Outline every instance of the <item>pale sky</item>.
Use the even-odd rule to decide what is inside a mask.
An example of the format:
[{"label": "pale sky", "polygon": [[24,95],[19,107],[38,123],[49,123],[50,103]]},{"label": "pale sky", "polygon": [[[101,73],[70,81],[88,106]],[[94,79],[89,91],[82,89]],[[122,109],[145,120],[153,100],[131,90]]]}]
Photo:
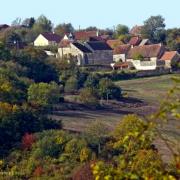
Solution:
[{"label": "pale sky", "polygon": [[104,28],[108,27],[111,28],[119,24],[124,24],[130,27],[134,25],[142,25],[144,20],[145,20],[152,15],[162,15],[166,19],[165,23],[166,23],[167,28],[180,27],[180,0],[1,0],[0,20],[0,24],[10,24],[15,18],[20,17],[23,19],[27,17],[34,17],[36,18],[42,14],[46,16],[56,25],[64,22],[66,23],[71,22],[76,29],[79,25],[83,28],[90,26],[96,26],[99,28]]}]

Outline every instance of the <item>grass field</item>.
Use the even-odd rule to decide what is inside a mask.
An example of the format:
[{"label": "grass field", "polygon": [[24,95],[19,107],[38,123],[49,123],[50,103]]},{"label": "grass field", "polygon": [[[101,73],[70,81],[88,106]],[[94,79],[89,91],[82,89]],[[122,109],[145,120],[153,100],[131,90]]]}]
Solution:
[{"label": "grass field", "polygon": [[119,101],[121,102],[114,101],[110,101],[106,109],[97,110],[93,110],[86,108],[79,107],[76,103],[73,108],[67,108],[63,110],[58,110],[54,112],[53,118],[58,120],[62,120],[64,127],[68,129],[76,130],[80,131],[87,127],[92,121],[97,120],[102,121],[112,128],[121,120],[124,115],[135,113],[133,114],[143,115],[150,114],[155,111],[158,107],[159,103],[165,98],[168,90],[173,87],[173,83],[172,78],[175,75],[164,75],[160,76],[145,78],[135,79],[131,80],[117,81],[116,84],[122,88],[122,92],[128,97],[126,101]]},{"label": "grass field", "polygon": [[[180,75],[164,75],[160,76],[135,79],[131,80],[117,81],[116,84],[122,88],[122,91],[126,98],[122,101],[111,101],[107,104],[105,109],[97,110],[93,110],[71,103],[70,104],[66,103],[68,108],[56,110],[52,116],[55,120],[62,120],[64,128],[69,130],[78,131],[83,131],[87,127],[88,127],[90,123],[96,120],[101,121],[108,126],[110,130],[114,128],[116,124],[120,122],[124,115],[129,114],[136,114],[140,116],[146,116],[154,112],[158,109],[160,102],[166,99],[167,91],[173,87],[174,83],[172,80],[172,76],[180,76]],[[180,131],[175,127],[180,126],[177,122],[173,121],[166,125],[163,131],[168,137],[176,141],[180,141]],[[166,145],[163,143],[161,139],[157,138],[155,143],[161,153],[164,160],[168,162],[171,156],[171,154],[168,149]]]}]

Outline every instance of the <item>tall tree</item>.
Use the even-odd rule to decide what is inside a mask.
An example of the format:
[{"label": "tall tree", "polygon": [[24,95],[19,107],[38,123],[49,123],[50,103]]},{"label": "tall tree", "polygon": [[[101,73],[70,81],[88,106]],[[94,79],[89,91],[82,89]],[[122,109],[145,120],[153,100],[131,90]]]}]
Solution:
[{"label": "tall tree", "polygon": [[68,24],[64,23],[62,24],[57,25],[54,31],[55,31],[55,33],[62,36],[66,33],[70,33],[74,32],[74,28],[71,23],[66,23]]},{"label": "tall tree", "polygon": [[32,28],[35,22],[35,21],[34,17],[30,17],[32,18],[26,18],[22,23],[22,25],[28,28]]},{"label": "tall tree", "polygon": [[38,34],[44,32],[48,32],[52,31],[53,26],[52,22],[43,15],[40,15],[42,16],[38,16],[40,17],[38,18],[33,26],[33,29],[36,34]]},{"label": "tall tree", "polygon": [[165,31],[165,22],[164,24],[165,19],[160,15],[156,16],[152,16],[145,21],[144,20],[144,25],[142,29],[141,33],[144,38],[146,38],[150,39],[150,41],[154,43],[163,42],[165,41],[166,34]]},{"label": "tall tree", "polygon": [[118,36],[128,34],[129,32],[129,28],[125,25],[119,24],[118,26],[117,24],[116,31]]},{"label": "tall tree", "polygon": [[167,46],[170,50],[175,50],[179,52],[180,54],[180,28],[175,28],[173,29],[168,29],[167,32],[167,36],[166,40]]}]

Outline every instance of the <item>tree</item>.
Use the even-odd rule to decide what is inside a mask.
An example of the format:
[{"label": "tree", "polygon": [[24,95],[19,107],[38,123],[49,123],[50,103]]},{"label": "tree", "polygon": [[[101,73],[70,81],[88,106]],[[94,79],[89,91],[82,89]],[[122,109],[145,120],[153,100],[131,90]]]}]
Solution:
[{"label": "tree", "polygon": [[32,28],[35,22],[35,21],[34,17],[29,18],[24,19],[23,23],[22,21],[22,25],[28,28]]},{"label": "tree", "polygon": [[101,150],[101,145],[104,143],[107,136],[108,135],[104,133],[109,131],[108,130],[108,129],[106,125],[100,121],[95,121],[91,123],[87,129],[86,127],[85,133],[86,134],[84,134],[86,138],[88,143],[92,146],[95,146],[97,150],[97,154],[100,155],[102,148]]},{"label": "tree", "polygon": [[65,92],[69,93],[73,93],[77,91],[78,89],[78,81],[76,77],[72,76],[66,81],[65,86]]},{"label": "tree", "polygon": [[21,20],[22,22],[21,18],[17,17],[19,18],[17,18],[10,24],[13,26],[20,26],[21,24]]},{"label": "tree", "polygon": [[118,36],[123,35],[125,35],[129,33],[129,28],[125,25],[119,24],[118,26],[117,24],[116,31]]},{"label": "tree", "polygon": [[97,31],[98,29],[98,28],[94,26],[90,26],[85,29],[87,31]]},{"label": "tree", "polygon": [[89,87],[81,89],[79,96],[80,101],[86,105],[89,106],[93,106],[91,107],[97,108],[99,106],[99,102],[97,96],[97,94],[94,89],[93,89]]},{"label": "tree", "polygon": [[56,26],[54,30],[56,34],[61,35],[59,36],[64,36],[66,32],[67,33],[73,33],[74,31],[74,29],[71,23],[66,23],[68,24],[64,23],[62,24],[60,24]]},{"label": "tree", "polygon": [[6,42],[9,47],[15,47],[17,50],[19,48],[22,42],[22,40],[19,34],[15,32],[12,32],[9,34],[8,35],[6,38]]},{"label": "tree", "polygon": [[28,92],[28,101],[32,103],[32,104],[36,104],[42,106],[49,106],[55,103],[58,103],[59,101],[60,96],[59,92],[59,88],[57,84],[53,82],[49,84],[45,83],[39,83],[33,84],[29,87]]},{"label": "tree", "polygon": [[9,60],[11,56],[11,54],[9,50],[5,47],[4,43],[0,42],[0,60]]},{"label": "tree", "polygon": [[167,46],[170,50],[178,51],[180,54],[180,28],[176,28],[172,29],[168,29],[167,32],[167,36],[166,40]]},{"label": "tree", "polygon": [[165,19],[161,16],[160,15],[156,16],[152,16],[145,21],[144,22],[144,26],[143,24],[141,35],[142,33],[143,38],[147,38],[152,42],[154,43],[163,42],[165,41],[165,22],[164,24]]},{"label": "tree", "polygon": [[100,80],[99,83],[99,93],[100,97],[107,100],[108,101],[110,99],[119,99],[121,96],[121,89],[119,87],[115,86],[115,85],[111,80],[107,78],[104,78]]},{"label": "tree", "polygon": [[51,32],[52,30],[52,26],[53,28],[52,22],[43,15],[41,15],[41,17],[40,15],[34,24],[33,27],[33,31],[37,34],[39,34],[45,32]]}]

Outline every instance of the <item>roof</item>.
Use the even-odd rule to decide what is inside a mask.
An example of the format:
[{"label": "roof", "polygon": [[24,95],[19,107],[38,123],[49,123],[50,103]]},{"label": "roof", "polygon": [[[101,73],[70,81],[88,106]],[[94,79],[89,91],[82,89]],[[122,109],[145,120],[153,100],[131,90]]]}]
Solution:
[{"label": "roof", "polygon": [[76,40],[89,40],[90,37],[94,37],[97,36],[97,31],[78,31],[74,33],[74,36]]},{"label": "roof", "polygon": [[171,60],[178,54],[177,51],[166,51],[161,58],[161,60]]},{"label": "roof", "polygon": [[67,47],[70,45],[71,41],[66,39],[64,39],[60,41],[59,46],[60,48]]},{"label": "roof", "polygon": [[161,55],[162,49],[163,46],[160,44],[154,44],[152,45],[136,46],[133,48],[132,48],[129,50],[127,58],[129,59],[133,59],[135,55],[136,56],[138,54],[142,55],[145,58],[155,57],[159,57]]},{"label": "roof", "polygon": [[140,26],[136,25],[130,30],[130,34],[135,35],[141,35],[141,31],[143,26]]},{"label": "roof", "polygon": [[5,29],[9,27],[9,25],[5,24],[0,24],[0,30]]},{"label": "roof", "polygon": [[146,45],[149,43],[149,39],[142,39],[141,44],[140,42],[139,46]]},{"label": "roof", "polygon": [[112,49],[106,42],[102,41],[88,41],[90,42],[86,42],[86,43],[91,49],[96,50],[112,50]]},{"label": "roof", "polygon": [[46,32],[41,34],[49,41],[53,41],[57,43],[59,43],[61,40],[63,38],[58,35],[54,33]]},{"label": "roof", "polygon": [[115,39],[117,40],[107,40],[106,43],[113,49],[116,47],[121,45],[124,44],[122,41]]},{"label": "roof", "polygon": [[131,47],[131,45],[127,44],[123,45],[121,45],[115,48],[114,49],[113,53],[114,55],[117,54],[127,54]]},{"label": "roof", "polygon": [[129,44],[135,46],[139,45],[140,41],[141,43],[141,38],[138,36],[134,36],[136,37],[132,37],[129,42]]},{"label": "roof", "polygon": [[91,53],[93,52],[84,45],[80,43],[76,42],[75,42],[73,43],[72,44],[81,51],[85,53]]}]

